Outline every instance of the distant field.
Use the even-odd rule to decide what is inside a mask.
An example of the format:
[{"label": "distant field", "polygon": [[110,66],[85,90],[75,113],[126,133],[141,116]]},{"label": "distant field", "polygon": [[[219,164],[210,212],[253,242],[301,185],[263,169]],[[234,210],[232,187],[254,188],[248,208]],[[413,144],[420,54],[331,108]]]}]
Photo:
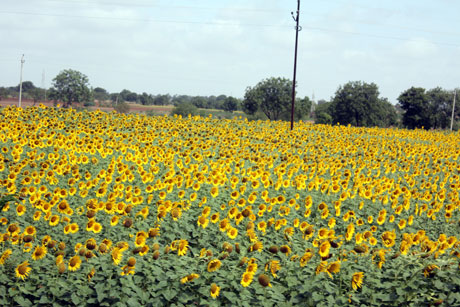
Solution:
[{"label": "distant field", "polygon": [[[145,113],[150,112],[156,115],[169,115],[174,107],[174,105],[147,105],[135,104],[129,103],[130,109],[129,113]],[[217,109],[197,109],[200,111],[204,111],[205,115],[213,114],[213,116],[225,118],[232,118],[236,116],[241,116],[245,117],[245,113],[241,111],[236,111],[232,113]],[[29,99],[24,99],[21,103],[22,107],[38,106],[40,103],[46,106],[51,107],[55,104],[53,101],[38,102],[34,104],[33,100]],[[107,103],[102,105],[96,104],[95,106],[87,107],[85,109],[92,110],[96,110],[98,109],[102,111],[110,112],[115,109]],[[18,105],[18,99],[4,99],[0,101],[0,106],[14,105]],[[75,108],[84,107],[79,104],[74,104],[71,106]]]}]

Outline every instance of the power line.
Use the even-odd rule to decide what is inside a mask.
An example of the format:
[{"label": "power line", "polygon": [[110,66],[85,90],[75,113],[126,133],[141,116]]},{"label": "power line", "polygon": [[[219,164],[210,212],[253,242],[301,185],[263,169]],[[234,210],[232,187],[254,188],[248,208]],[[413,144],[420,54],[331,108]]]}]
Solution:
[{"label": "power line", "polygon": [[209,22],[203,21],[192,21],[170,20],[166,20],[146,18],[128,18],[124,17],[90,16],[81,15],[59,14],[43,13],[29,12],[7,11],[0,11],[0,14],[26,15],[38,16],[57,17],[74,18],[97,19],[128,21],[142,22],[161,23],[191,24],[198,24],[220,26],[234,26],[257,27],[268,27],[289,28],[288,26],[269,24],[260,24],[238,23]]},{"label": "power line", "polygon": [[153,3],[118,2],[110,1],[100,1],[96,2],[92,1],[77,1],[55,0],[44,0],[47,2],[54,2],[68,4],[74,4],[99,6],[103,5],[108,6],[133,7],[145,7],[156,8],[179,9],[207,10],[222,10],[241,11],[261,13],[266,13],[277,12],[284,11],[281,9],[267,9],[255,8],[233,7],[230,8],[226,7],[217,7],[195,6],[166,5],[161,5]]}]

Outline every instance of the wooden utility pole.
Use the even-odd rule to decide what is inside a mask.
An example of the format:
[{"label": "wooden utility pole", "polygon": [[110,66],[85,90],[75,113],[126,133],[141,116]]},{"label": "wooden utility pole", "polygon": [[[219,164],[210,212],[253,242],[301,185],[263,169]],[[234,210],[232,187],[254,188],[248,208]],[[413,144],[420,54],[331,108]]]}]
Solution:
[{"label": "wooden utility pole", "polygon": [[456,96],[456,90],[454,90],[453,108],[452,109],[451,122],[450,129],[452,132],[453,127],[454,115],[455,110]]},{"label": "wooden utility pole", "polygon": [[301,27],[299,27],[300,7],[300,0],[297,0],[297,8],[296,15],[295,17],[293,12],[291,12],[291,14],[293,18],[296,23],[296,36],[295,45],[294,66],[293,80],[292,89],[292,94],[291,115],[291,124],[290,129],[293,130],[294,124],[294,118],[295,102],[295,98],[296,76],[297,58],[298,40],[298,36],[299,32],[301,29]]}]

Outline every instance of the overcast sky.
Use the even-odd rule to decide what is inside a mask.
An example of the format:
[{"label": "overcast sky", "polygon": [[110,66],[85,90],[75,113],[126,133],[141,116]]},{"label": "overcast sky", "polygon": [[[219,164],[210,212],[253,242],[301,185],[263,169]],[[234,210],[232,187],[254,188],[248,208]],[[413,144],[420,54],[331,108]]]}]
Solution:
[{"label": "overcast sky", "polygon": [[[64,0],[0,0],[0,86],[10,86],[19,84],[21,54],[26,54],[22,80],[30,80],[37,86],[51,86],[53,78],[62,70],[72,68],[88,76],[91,86],[105,88],[112,93],[127,89],[140,93],[160,94],[217,95],[222,94],[243,97],[246,87],[255,85],[265,77],[284,77],[292,79],[295,33],[291,11],[296,11],[296,0]],[[449,90],[460,86],[460,0],[401,0],[397,1],[335,0],[301,0],[299,46],[297,75],[299,95],[329,100],[339,86],[351,81],[375,82],[379,87],[381,95],[394,103],[401,92],[413,86],[420,86],[428,89],[438,86]]]}]

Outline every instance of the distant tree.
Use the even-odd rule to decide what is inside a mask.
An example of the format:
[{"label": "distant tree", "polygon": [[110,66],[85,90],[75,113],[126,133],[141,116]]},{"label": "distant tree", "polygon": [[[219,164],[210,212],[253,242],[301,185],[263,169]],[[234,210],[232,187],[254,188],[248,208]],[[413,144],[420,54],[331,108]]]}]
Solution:
[{"label": "distant tree", "polygon": [[171,112],[171,115],[180,115],[183,117],[185,117],[189,115],[189,114],[193,116],[198,114],[198,109],[196,106],[189,102],[184,102],[174,107]]},{"label": "distant tree", "polygon": [[114,106],[114,110],[118,112],[119,113],[124,113],[122,114],[128,113],[130,109],[130,105],[123,101],[118,103]]},{"label": "distant tree", "polygon": [[187,95],[174,95],[171,100],[174,106],[177,106],[184,103],[191,103],[192,97]]},{"label": "distant tree", "polygon": [[402,124],[406,127],[410,129],[419,128],[423,127],[426,129],[430,129],[431,127],[430,110],[431,111],[429,100],[424,88],[417,87],[412,87],[399,95],[398,99],[399,105],[404,111],[402,120]]},{"label": "distant tree", "polygon": [[125,100],[131,102],[137,102],[138,100],[138,94],[134,92],[132,92],[127,95]]},{"label": "distant tree", "polygon": [[314,117],[316,125],[317,124],[331,124],[333,123],[333,119],[331,115],[332,112],[330,108],[332,103],[325,100],[319,100],[314,112]]},{"label": "distant tree", "polygon": [[157,95],[154,99],[153,104],[156,105],[166,105],[170,104],[171,100],[171,99],[170,95],[166,94],[168,95]]},{"label": "distant tree", "polygon": [[[22,84],[22,90],[23,92],[27,92],[36,88],[32,81],[23,81]],[[15,88],[15,91],[19,93],[20,87],[19,83]]]},{"label": "distant tree", "polygon": [[138,95],[138,99],[142,105],[153,105],[154,103],[154,99],[152,95],[148,94],[145,92],[144,92],[140,95]]},{"label": "distant tree", "polygon": [[196,96],[191,99],[191,103],[198,108],[206,108],[207,106],[207,101],[205,97],[200,96]]},{"label": "distant tree", "polygon": [[122,101],[137,102],[138,98],[138,97],[137,93],[129,91],[130,90],[124,89],[120,92],[120,97],[124,100]]},{"label": "distant tree", "polygon": [[243,103],[243,109],[246,114],[253,115],[260,109],[270,120],[278,120],[282,118],[283,113],[287,112],[291,104],[292,81],[285,78],[275,78],[274,77],[263,80],[253,87],[247,87]]},{"label": "distant tree", "polygon": [[379,98],[379,93],[377,85],[373,83],[367,83],[358,81],[349,82],[337,90],[329,108],[330,114],[334,123],[338,123],[345,125],[351,124],[353,126],[378,126],[383,127],[389,125],[385,118],[386,116],[396,117],[395,110],[387,100],[383,98]]},{"label": "distant tree", "polygon": [[45,89],[38,88],[34,88],[34,89],[29,90],[29,94],[32,98],[34,102],[34,104],[40,101],[45,99]]},{"label": "distant tree", "polygon": [[91,96],[88,80],[87,76],[78,71],[70,69],[68,69],[60,72],[53,80],[53,88],[56,92],[56,100],[62,100],[64,103],[64,107],[69,107],[74,102],[82,102],[90,100]]},{"label": "distant tree", "polygon": [[4,87],[0,87],[0,100],[7,98],[9,95],[9,91],[8,89]]},{"label": "distant tree", "polygon": [[109,96],[109,98],[113,105],[115,105],[119,102],[124,102],[124,100],[121,95],[120,93],[111,93]]},{"label": "distant tree", "polygon": [[312,104],[313,102],[311,101],[309,97],[305,96],[303,99],[296,99],[295,106],[294,115],[294,119],[297,120],[301,120],[309,118],[310,116]]},{"label": "distant tree", "polygon": [[97,87],[92,90],[92,92],[93,98],[99,101],[105,101],[110,99],[110,95],[106,89],[99,87]]},{"label": "distant tree", "polygon": [[229,97],[225,97],[227,98],[225,99],[222,106],[223,110],[227,111],[228,112],[232,112],[236,110],[237,110],[239,101],[235,98],[230,96]]},{"label": "distant tree", "polygon": [[427,96],[430,107],[430,119],[431,127],[437,129],[445,129],[450,127],[451,117],[452,112],[453,94],[452,92],[445,90],[439,87],[437,87],[426,92],[426,96]]}]

